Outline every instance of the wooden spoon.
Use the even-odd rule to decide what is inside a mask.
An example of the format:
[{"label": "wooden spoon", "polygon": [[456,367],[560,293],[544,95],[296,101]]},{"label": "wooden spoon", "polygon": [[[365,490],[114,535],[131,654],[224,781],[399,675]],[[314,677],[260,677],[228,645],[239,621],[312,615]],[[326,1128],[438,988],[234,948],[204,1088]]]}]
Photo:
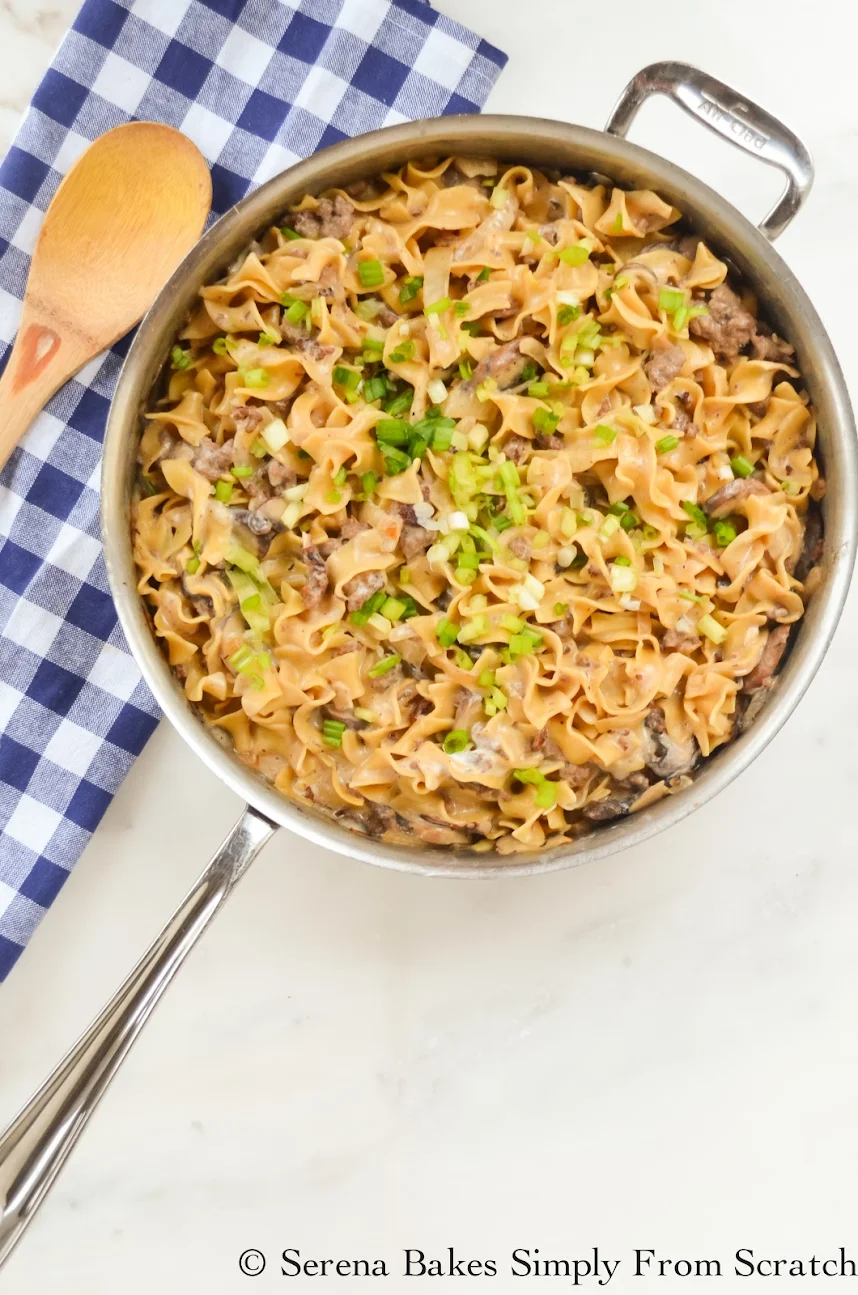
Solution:
[{"label": "wooden spoon", "polygon": [[91,145],[63,179],[45,215],[32,260],[18,333],[0,384],[0,469],[37,413],[62,384],[98,353],[110,346],[138,322],[174,270],[199,238],[211,205],[212,188],[208,167],[196,146],[179,131],[159,123],[133,122],[108,131]]}]

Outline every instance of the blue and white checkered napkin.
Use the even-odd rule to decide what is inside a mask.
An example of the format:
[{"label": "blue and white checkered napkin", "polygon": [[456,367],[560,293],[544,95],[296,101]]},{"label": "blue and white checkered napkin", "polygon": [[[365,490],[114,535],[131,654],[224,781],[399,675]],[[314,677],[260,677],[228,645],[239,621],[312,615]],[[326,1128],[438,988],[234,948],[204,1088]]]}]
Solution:
[{"label": "blue and white checkered napkin", "polygon": [[[215,214],[220,214],[253,187],[323,146],[384,125],[480,108],[507,57],[421,0],[86,0],[44,79],[0,172],[0,340],[5,358],[16,331],[31,253],[43,214],[62,176],[97,135],[132,118],[165,121],[190,135],[212,166]],[[69,381],[34,424],[0,478],[0,981],[4,978],[84,848],[117,788],[156,725],[159,714],[125,646],[112,604],[99,540],[98,490],[101,444],[109,402],[128,339]]]}]

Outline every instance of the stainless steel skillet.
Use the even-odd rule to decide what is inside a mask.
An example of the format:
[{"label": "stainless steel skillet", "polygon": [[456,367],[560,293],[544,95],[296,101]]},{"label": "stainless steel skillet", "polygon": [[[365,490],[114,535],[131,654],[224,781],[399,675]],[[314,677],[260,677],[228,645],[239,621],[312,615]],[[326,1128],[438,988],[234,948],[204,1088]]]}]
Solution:
[{"label": "stainless steel skillet", "polygon": [[[263,844],[280,825],[329,849],[382,866],[431,875],[474,877],[537,873],[591,861],[642,841],[676,823],[722,789],[758,755],[793,711],[824,656],[842,609],[855,554],[856,444],[852,413],[843,377],[823,327],[809,300],[771,244],[794,216],[810,189],[813,168],[806,148],[784,125],[727,86],[684,64],[664,63],[647,67],[626,87],[604,133],[552,121],[510,116],[448,118],[393,127],[332,147],[268,182],[218,221],[177,271],[141,325],[119,381],[108,424],[102,483],[103,539],[114,599],[130,648],[161,707],[192,748],[248,803],[243,815],[181,906],[107,1007],[0,1139],[0,1263],[7,1256],[57,1175],[105,1088],[182,961]],[[137,595],[129,532],[129,503],[142,407],[200,285],[217,277],[251,239],[303,194],[350,182],[424,154],[487,154],[580,175],[596,172],[622,185],[653,188],[680,208],[709,244],[730,259],[759,295],[766,314],[793,343],[818,415],[826,475],[824,579],[801,625],[797,641],[762,714],[750,730],[708,763],[692,788],[558,851],[507,857],[391,846],[354,835],[336,823],[284,799],[236,760],[194,716],[154,640]],[[787,176],[784,195],[757,229],[725,200],[690,174],[623,138],[639,105],[654,92],[671,96],[689,115]]]}]

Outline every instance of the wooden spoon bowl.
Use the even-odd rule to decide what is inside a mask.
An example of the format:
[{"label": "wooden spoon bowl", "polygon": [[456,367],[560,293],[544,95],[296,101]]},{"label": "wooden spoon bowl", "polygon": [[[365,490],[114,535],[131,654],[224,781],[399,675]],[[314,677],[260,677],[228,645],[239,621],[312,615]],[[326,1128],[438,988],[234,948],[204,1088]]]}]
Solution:
[{"label": "wooden spoon bowl", "polygon": [[94,142],[65,176],[47,210],[34,251],[18,333],[0,384],[0,469],[34,417],[65,381],[139,322],[156,295],[201,234],[211,205],[211,177],[201,153],[188,138],[169,126],[148,122],[134,122],[112,129]]}]

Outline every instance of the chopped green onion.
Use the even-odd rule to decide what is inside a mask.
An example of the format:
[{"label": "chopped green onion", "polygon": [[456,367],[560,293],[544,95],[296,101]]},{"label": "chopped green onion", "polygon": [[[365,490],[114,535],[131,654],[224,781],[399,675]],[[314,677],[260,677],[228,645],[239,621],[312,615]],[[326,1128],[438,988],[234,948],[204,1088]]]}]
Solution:
[{"label": "chopped green onion", "polygon": [[188,368],[192,362],[189,351],[176,344],[171,351],[171,363],[173,368],[177,370],[184,370]]},{"label": "chopped green onion", "polygon": [[470,303],[462,300],[454,302],[454,315],[458,318],[465,318],[470,313],[471,307]]},{"label": "chopped green onion", "polygon": [[464,730],[453,730],[446,735],[443,744],[443,749],[446,754],[450,755],[462,752],[468,747],[470,741],[469,734]]},{"label": "chopped green onion", "polygon": [[459,373],[463,381],[469,381],[473,376],[473,369],[470,360],[464,358],[459,365]]},{"label": "chopped green onion", "polygon": [[361,376],[358,371],[338,365],[333,370],[333,382],[342,386],[348,390],[355,390],[358,386],[361,380]]},{"label": "chopped green onion", "polygon": [[369,678],[377,678],[386,674],[396,667],[402,659],[400,655],[396,654],[392,654],[376,663],[368,672]]},{"label": "chopped green onion", "polygon": [[460,627],[449,620],[445,618],[440,621],[436,627],[435,634],[438,641],[442,647],[447,648],[451,646],[455,642],[459,632]]},{"label": "chopped green onion", "polygon": [[634,512],[628,511],[620,518],[620,525],[624,531],[629,532],[633,530],[638,525],[639,519]]},{"label": "chopped green onion", "polygon": [[534,800],[535,805],[544,809],[552,808],[556,802],[557,790],[557,783],[546,780],[536,789]]},{"label": "chopped green onion", "polygon": [[409,455],[396,447],[381,443],[379,447],[383,455],[385,472],[389,476],[395,476],[407,470],[410,466],[412,461]]},{"label": "chopped green onion", "polygon": [[614,560],[614,564],[620,566],[631,567],[631,561],[628,557],[623,555],[618,555]]},{"label": "chopped green onion", "polygon": [[257,557],[248,550],[237,544],[231,542],[224,556],[227,563],[238,568],[239,570],[258,578],[261,574]]},{"label": "chopped green onion", "polygon": [[730,459],[730,465],[734,473],[741,478],[747,478],[755,471],[755,465],[745,456],[740,454],[735,456]]},{"label": "chopped green onion", "polygon": [[382,376],[378,376],[365,381],[363,391],[363,396],[367,403],[371,403],[377,400],[383,399],[387,391],[387,380]]},{"label": "chopped green onion", "polygon": [[484,282],[489,280],[490,276],[490,271],[489,267],[483,267],[480,272],[477,276],[477,282]]},{"label": "chopped green onion", "polygon": [[424,280],[422,276],[410,276],[405,279],[400,289],[399,296],[400,303],[404,305],[416,297],[423,287]]},{"label": "chopped green onion", "polygon": [[697,621],[697,629],[716,646],[720,646],[727,637],[727,630],[711,615],[705,614]]},{"label": "chopped green onion", "polygon": [[542,635],[526,628],[521,633],[513,634],[510,639],[509,644],[510,654],[514,657],[533,654],[542,644]]},{"label": "chopped green onion", "polygon": [[673,319],[673,330],[678,333],[682,331],[689,318],[690,311],[688,307],[684,305],[674,312]]},{"label": "chopped green onion", "polygon": [[251,648],[245,644],[231,655],[226,661],[234,671],[242,671],[253,660],[254,654]]},{"label": "chopped green onion", "polygon": [[368,337],[364,337],[362,345],[364,352],[373,353],[383,355],[385,343],[383,339]]},{"label": "chopped green onion", "polygon": [[398,344],[396,348],[391,353],[389,358],[391,363],[400,364],[413,358],[415,350],[415,342],[411,339],[406,339]]},{"label": "chopped green onion", "polygon": [[577,320],[581,314],[581,307],[578,305],[566,304],[559,308],[557,316],[558,322],[561,326],[565,326]]},{"label": "chopped green onion", "polygon": [[190,574],[195,574],[199,569],[201,562],[199,557],[195,555],[186,562],[185,567],[185,571]]},{"label": "chopped green onion", "polygon": [[608,508],[607,513],[620,516],[629,511],[629,505],[622,501],[618,500]]},{"label": "chopped green onion", "polygon": [[593,437],[596,441],[606,445],[612,444],[616,438],[618,433],[616,429],[604,424],[598,424],[594,430]]},{"label": "chopped green onion", "polygon": [[675,449],[679,443],[679,438],[674,435],[667,435],[656,442],[655,447],[658,455],[668,453]]},{"label": "chopped green onion", "polygon": [[212,344],[212,349],[215,354],[222,355],[228,354],[228,338],[223,336],[218,336]]},{"label": "chopped green onion", "polygon": [[253,475],[254,469],[251,465],[239,465],[231,468],[231,474],[234,478],[239,479],[247,478]]},{"label": "chopped green onion", "polygon": [[413,402],[414,389],[408,386],[405,391],[401,392],[391,399],[386,402],[383,407],[385,412],[395,417],[401,414],[409,411]]},{"label": "chopped green onion", "polygon": [[614,219],[612,226],[612,231],[615,235],[619,235],[621,233],[623,226],[623,215],[622,211],[618,211]]},{"label": "chopped green onion", "polygon": [[557,426],[560,420],[559,415],[541,407],[537,407],[533,412],[532,420],[534,428],[538,433],[547,434],[553,433]]},{"label": "chopped green onion", "polygon": [[557,617],[565,617],[569,609],[567,603],[558,602],[554,604],[553,612]]},{"label": "chopped green onion", "polygon": [[730,523],[723,520],[717,520],[712,527],[712,532],[714,536],[716,544],[721,548],[725,548],[735,540],[737,536],[737,529]]},{"label": "chopped green onion", "polygon": [[693,522],[701,526],[705,529],[708,527],[708,518],[706,513],[698,504],[685,500],[680,502],[683,509]]},{"label": "chopped green onion", "polygon": [[288,240],[300,240],[303,236],[291,227],[286,226],[281,228],[280,233]]},{"label": "chopped green onion", "polygon": [[394,622],[400,620],[403,616],[406,610],[407,604],[401,600],[393,597],[387,597],[380,609],[380,613],[389,620]]},{"label": "chopped green onion", "polygon": [[269,380],[269,375],[266,369],[261,367],[248,370],[238,370],[239,384],[251,389],[267,387]]},{"label": "chopped green onion", "polygon": [[573,266],[579,266],[585,263],[589,258],[590,254],[590,250],[584,243],[579,243],[578,245],[562,249],[557,254],[558,258],[566,264]]},{"label": "chopped green onion", "polygon": [[361,475],[361,483],[363,492],[368,496],[372,495],[375,491],[378,483],[375,472],[370,471]]},{"label": "chopped green onion", "polygon": [[250,448],[250,452],[254,457],[261,458],[268,454],[268,448],[262,437],[257,437],[251,445]]},{"label": "chopped green onion", "polygon": [[322,727],[322,736],[325,744],[334,747],[340,747],[342,743],[342,739],[346,726],[344,722],[328,719],[324,719]]},{"label": "chopped green onion", "polygon": [[388,596],[383,589],[371,595],[356,611],[352,612],[350,618],[353,623],[360,626],[367,624],[371,616],[379,612]]},{"label": "chopped green onion", "polygon": [[424,315],[429,316],[439,314],[449,309],[452,303],[450,297],[444,297],[428,305],[424,306]]},{"label": "chopped green onion", "polygon": [[693,592],[685,590],[678,590],[678,596],[687,601],[698,603],[703,601],[703,596],[695,594]]},{"label": "chopped green onion", "polygon": [[495,686],[496,678],[495,672],[490,669],[484,669],[480,674],[478,678],[478,683],[481,688],[491,688]]},{"label": "chopped green onion", "polygon": [[528,395],[533,398],[543,398],[548,396],[549,392],[549,383],[542,381],[535,381],[530,384],[528,388]]},{"label": "chopped green onion", "polygon": [[300,300],[295,300],[288,308],[285,312],[285,317],[288,322],[293,325],[297,325],[301,324],[309,312],[309,308],[305,302]]},{"label": "chopped green onion", "polygon": [[336,473],[333,477],[333,484],[338,487],[342,487],[346,484],[347,476],[347,470],[343,465]]},{"label": "chopped green onion", "polygon": [[357,273],[363,287],[368,288],[378,287],[384,283],[384,269],[381,262],[377,259],[369,259],[358,262]]},{"label": "chopped green onion", "polygon": [[218,480],[215,485],[215,498],[220,502],[226,504],[230,501],[233,489],[233,483]]},{"label": "chopped green onion", "polygon": [[513,525],[512,519],[504,514],[500,514],[491,520],[493,527],[497,532],[501,533]]},{"label": "chopped green onion", "polygon": [[531,785],[540,786],[545,780],[545,775],[539,770],[532,767],[526,768],[517,768],[513,770],[513,776],[520,782],[527,785]]},{"label": "chopped green onion", "polygon": [[257,344],[262,347],[267,347],[279,345],[279,338],[266,332],[261,332],[259,335]]},{"label": "chopped green onion", "polygon": [[377,298],[368,297],[356,301],[354,307],[354,313],[367,322],[373,322],[384,308],[384,303]]},{"label": "chopped green onion", "polygon": [[658,303],[659,309],[669,313],[676,311],[685,305],[686,299],[683,291],[664,288],[659,292]]},{"label": "chopped green onion", "polygon": [[431,442],[432,448],[440,452],[446,451],[450,449],[454,432],[454,427],[446,424],[453,424],[453,420],[443,420],[443,424],[439,422],[432,430],[432,438]]},{"label": "chopped green onion", "polygon": [[408,445],[410,428],[408,423],[400,419],[391,418],[383,419],[376,424],[375,429],[376,438],[378,442],[401,447]]}]

